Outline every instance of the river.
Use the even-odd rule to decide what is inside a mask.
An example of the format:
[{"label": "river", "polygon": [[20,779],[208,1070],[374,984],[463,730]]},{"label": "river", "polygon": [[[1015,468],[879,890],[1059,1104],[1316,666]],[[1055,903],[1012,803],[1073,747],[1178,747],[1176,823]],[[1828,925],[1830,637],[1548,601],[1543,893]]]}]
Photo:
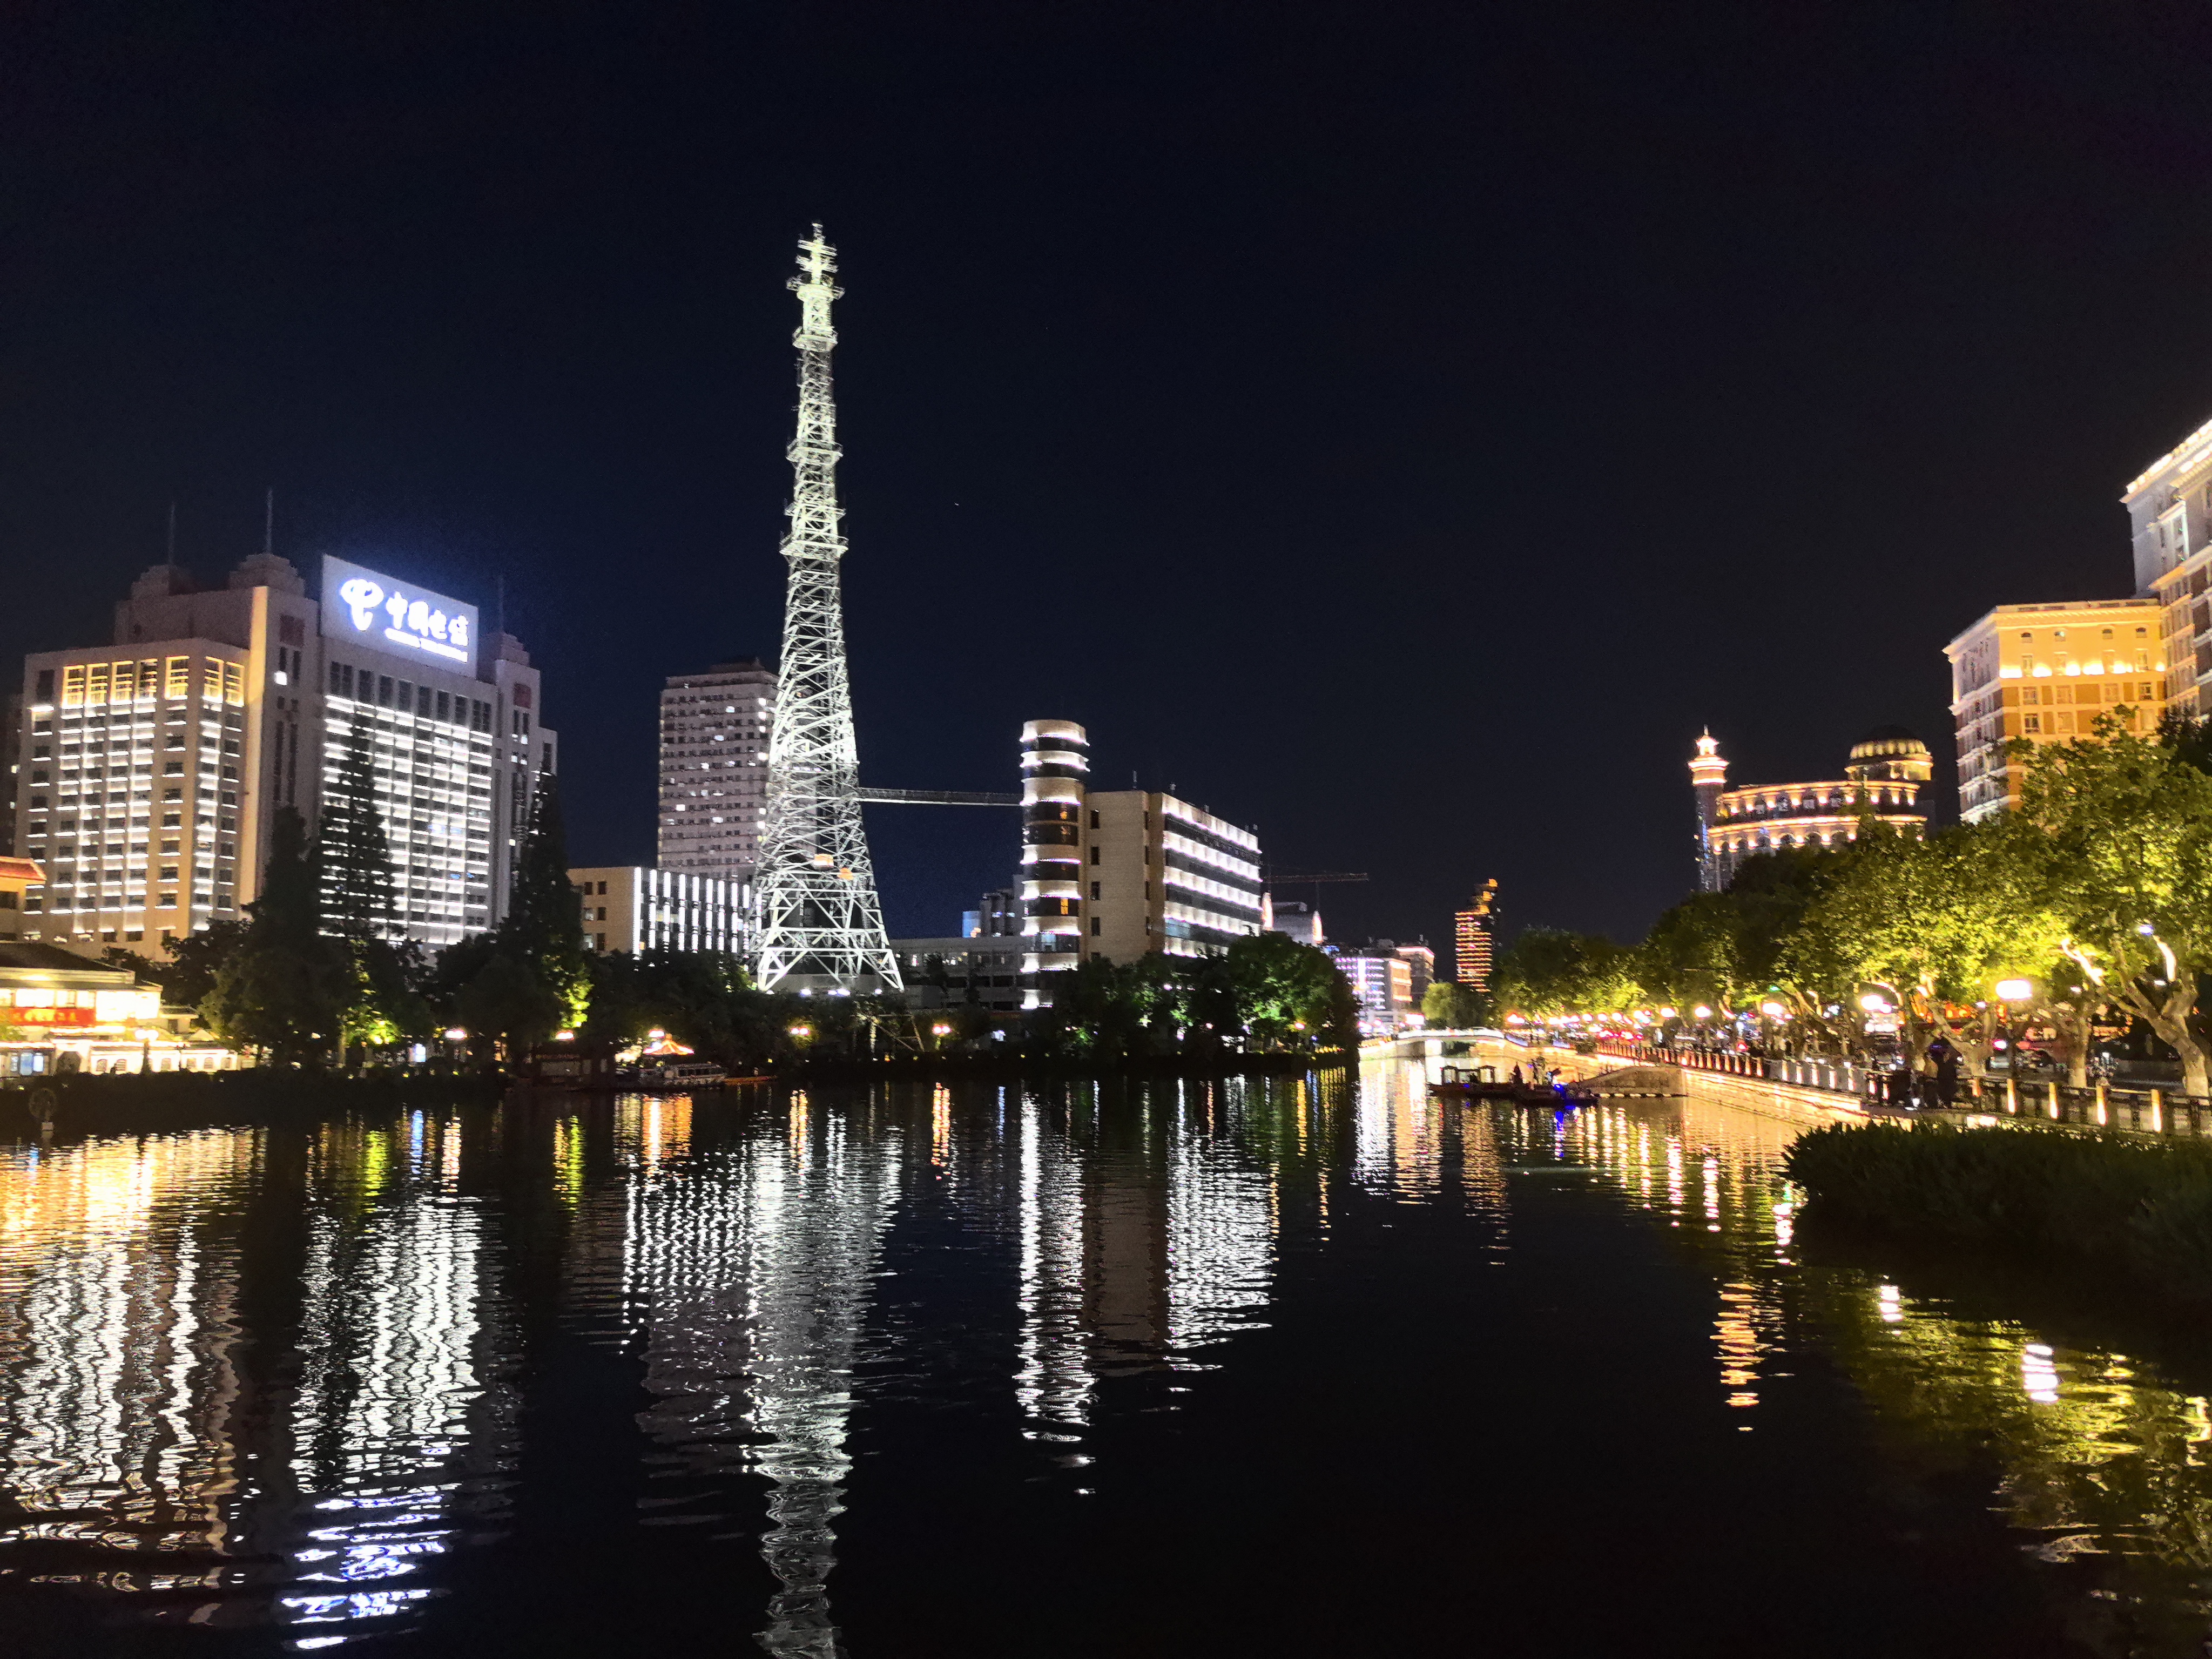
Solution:
[{"label": "river", "polygon": [[1565,1113],[1433,1102],[1414,1062],[1312,1079],[843,1089],[526,1104],[41,1141],[0,1130],[0,1652],[51,1655],[755,1653],[862,1659],[1100,1655],[2203,1655],[2212,1630],[2212,1356],[2079,1295],[1825,1243],[1806,1258],[1778,1163],[1795,1126],[1698,1101],[1628,1103]]}]

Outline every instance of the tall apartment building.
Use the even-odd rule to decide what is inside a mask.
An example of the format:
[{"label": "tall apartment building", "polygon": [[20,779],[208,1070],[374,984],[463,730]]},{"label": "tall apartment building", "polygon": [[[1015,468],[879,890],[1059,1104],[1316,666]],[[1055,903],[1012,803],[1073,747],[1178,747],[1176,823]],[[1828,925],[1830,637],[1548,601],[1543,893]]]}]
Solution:
[{"label": "tall apartment building", "polygon": [[2152,640],[2150,672],[2166,676],[2166,701],[2179,712],[2194,717],[2212,714],[2212,422],[2207,422],[2126,486],[2122,498],[2130,517],[2133,571],[2136,598],[2155,604],[2160,617]]},{"label": "tall apartment building", "polygon": [[587,948],[597,951],[639,953],[653,949],[722,952],[751,959],[750,889],[746,884],[651,867],[598,866],[571,869],[568,874],[579,896]]},{"label": "tall apartment building", "polygon": [[766,803],[767,762],[777,678],[756,659],[717,665],[705,672],[670,677],[661,696],[658,868],[670,872],[749,883],[758,861],[758,842]]},{"label": "tall apartment building", "polygon": [[2167,666],[2159,641],[2162,606],[2154,599],[1998,606],[1945,647],[1953,676],[1961,817],[1969,823],[1988,817],[2018,799],[2022,769],[2009,763],[2005,744],[2017,737],[2038,744],[2090,736],[2100,715],[2121,713],[2134,731],[2154,731],[2166,705]]},{"label": "tall apartment building", "polygon": [[1491,878],[1474,896],[1468,908],[1455,913],[1455,978],[1458,982],[1487,994],[1495,953],[1496,896],[1498,883]]},{"label": "tall apartment building", "polygon": [[213,921],[237,918],[258,893],[276,810],[293,805],[313,824],[354,743],[368,746],[375,801],[391,842],[397,903],[393,935],[442,945],[495,924],[504,915],[515,855],[542,778],[556,770],[557,735],[541,723],[540,678],[517,640],[480,633],[477,608],[332,557],[324,559],[319,603],[289,561],[264,552],[243,561],[222,588],[204,591],[175,565],[152,567],[116,607],[113,645],[33,653],[25,659],[16,851],[46,866],[45,889],[27,897],[24,936],[82,946],[129,942],[152,951]]},{"label": "tall apartment building", "polygon": [[1027,722],[1023,731],[1023,835],[1021,895],[1024,941],[1024,971],[1032,1006],[1049,1000],[1049,988],[1037,979],[1094,956],[1126,963],[1152,951],[1191,956],[1218,953],[1238,938],[1257,935],[1266,921],[1257,834],[1165,793],[1139,790],[1097,792],[1088,789],[1088,734],[1073,721]]}]

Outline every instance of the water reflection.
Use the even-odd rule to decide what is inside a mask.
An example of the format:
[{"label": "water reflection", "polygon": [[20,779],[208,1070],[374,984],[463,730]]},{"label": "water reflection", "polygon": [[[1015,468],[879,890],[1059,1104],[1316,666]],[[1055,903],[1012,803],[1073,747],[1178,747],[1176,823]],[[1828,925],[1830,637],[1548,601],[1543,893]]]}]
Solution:
[{"label": "water reflection", "polygon": [[[1779,1169],[1795,1126],[1699,1102],[1620,1103],[1562,1114],[1436,1100],[1415,1066],[1379,1065],[1363,1074],[1255,1083],[1066,1084],[581,1102],[0,1147],[0,1587],[90,1596],[98,1608],[323,1648],[377,1634],[441,1650],[442,1605],[479,1593],[458,1565],[508,1547],[533,1399],[562,1386],[543,1333],[584,1341],[635,1378],[616,1407],[640,1463],[615,1525],[725,1563],[696,1593],[718,1596],[744,1568],[765,1586],[736,1628],[780,1656],[840,1654],[841,1532],[886,1494],[854,1481],[874,1411],[893,1405],[972,1411],[1035,1462],[1021,1477],[1087,1504],[1151,1434],[1172,1435],[1205,1371],[1264,1366],[1249,1337],[1288,1322],[1316,1289],[1358,1295],[1362,1275],[1419,1273],[1443,1249],[1501,1284],[1537,1263],[1563,1225],[1644,1239],[1702,1291],[1694,1387],[1733,1430],[1771,1428],[1803,1357],[1837,1365],[1872,1412],[1827,1431],[1871,1435],[1890,1482],[1976,1479],[2042,1571],[2142,1654],[2197,1652],[2212,1625],[2212,1501],[2206,1392],[2151,1364],[1933,1297],[1907,1275],[1800,1257],[1795,1198]],[[902,1284],[917,1269],[957,1288],[963,1329],[933,1328]],[[1530,1333],[1501,1324],[1498,1352],[1526,1347]],[[619,1577],[573,1592],[620,1596]]]}]

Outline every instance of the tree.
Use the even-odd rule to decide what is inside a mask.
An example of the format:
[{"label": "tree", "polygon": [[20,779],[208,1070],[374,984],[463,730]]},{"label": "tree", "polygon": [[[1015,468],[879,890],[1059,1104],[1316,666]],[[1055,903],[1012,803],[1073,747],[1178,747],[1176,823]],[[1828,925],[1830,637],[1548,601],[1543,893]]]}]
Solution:
[{"label": "tree", "polygon": [[1632,954],[1607,937],[1539,927],[1526,929],[1500,955],[1494,975],[1498,1006],[1528,1016],[1599,1013],[1632,1007],[1643,1000],[1643,988],[1636,978]]},{"label": "tree", "polygon": [[502,953],[494,955],[482,970],[461,989],[456,1000],[457,1011],[473,1039],[489,1049],[495,1045],[510,1060],[519,1059],[532,1047],[549,1040],[565,1018],[568,1005],[545,981],[514,957]]},{"label": "tree", "polygon": [[2046,901],[2062,928],[2060,951],[2114,1002],[2143,1020],[2180,1057],[2186,1093],[2208,1093],[2207,1049],[2193,1024],[2200,975],[2212,970],[2212,780],[2174,744],[2136,737],[2112,714],[2097,722],[2095,740],[2038,746],[2016,738],[2008,751],[2025,770],[2020,817],[2043,836],[2031,845]]},{"label": "tree", "polygon": [[1470,1030],[1486,1025],[1491,1018],[1490,999],[1474,987],[1455,981],[1438,980],[1427,986],[1423,1000],[1423,1012],[1428,1026],[1442,1030]]},{"label": "tree", "polygon": [[[2034,851],[2035,831],[2007,814],[1981,823],[1958,826],[1922,839],[1865,826],[1825,894],[1808,909],[1790,956],[1802,974],[1826,984],[1832,997],[1850,1007],[1860,985],[1886,985],[1898,999],[1908,1054],[1917,1055],[1932,1030],[1941,1028],[1978,1071],[1991,1044],[1997,981],[2033,972],[2056,955],[2061,931],[2043,898]],[[1946,1017],[1946,1005],[1978,1008],[1978,1018],[1959,1027]]]},{"label": "tree", "polygon": [[389,839],[375,798],[371,739],[359,716],[342,753],[337,780],[325,788],[321,806],[317,848],[321,872],[323,925],[331,933],[353,939],[380,939],[388,937],[398,914]]},{"label": "tree", "polygon": [[235,946],[221,962],[200,1013],[208,1024],[226,1040],[259,1050],[274,1065],[319,1066],[327,1061],[341,1036],[344,1012],[352,998],[349,958],[340,945],[321,934],[319,898],[319,875],[300,814],[289,805],[276,810],[261,896],[246,908],[249,920]]},{"label": "tree", "polygon": [[529,968],[562,1000],[566,1012],[562,1025],[579,1025],[586,1015],[590,991],[580,898],[570,881],[557,777],[542,777],[512,879],[507,915],[498,930],[499,949]]},{"label": "tree", "polygon": [[163,988],[164,1001],[173,1006],[198,1008],[214,989],[221,968],[242,945],[249,927],[246,921],[218,919],[170,944],[168,962],[157,969],[154,975]]},{"label": "tree", "polygon": [[1282,933],[1268,932],[1235,939],[1221,959],[1236,1024],[1267,1047],[1293,1043],[1340,1048],[1356,1048],[1358,1041],[1358,1003],[1351,986],[1328,953]]}]

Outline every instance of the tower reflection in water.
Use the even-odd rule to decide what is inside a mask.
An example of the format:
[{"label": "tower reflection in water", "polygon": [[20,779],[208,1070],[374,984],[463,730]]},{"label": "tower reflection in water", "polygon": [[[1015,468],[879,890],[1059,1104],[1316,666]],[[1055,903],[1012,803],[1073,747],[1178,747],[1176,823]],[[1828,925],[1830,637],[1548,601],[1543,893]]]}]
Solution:
[{"label": "tower reflection in water", "polygon": [[[506,1547],[535,1390],[560,1361],[537,1333],[580,1334],[623,1360],[607,1447],[645,1455],[642,1488],[568,1492],[554,1446],[536,1512],[614,1502],[613,1527],[684,1542],[708,1599],[764,1563],[748,1631],[769,1653],[823,1659],[842,1650],[831,1595],[857,1450],[879,1399],[933,1407],[974,1383],[932,1370],[946,1352],[988,1356],[988,1433],[1030,1437],[1062,1492],[1103,1484],[1130,1429],[1169,1419],[1121,1414],[1137,1401],[1182,1407],[1208,1367],[1267,1363],[1236,1339],[1273,1320],[1285,1283],[1425,1267],[1406,1220],[1464,1252],[1454,1260],[1510,1270],[1539,1235],[1533,1182],[1563,1164],[1584,1177],[1545,1188],[1544,1226],[1631,1224],[1708,1285],[1703,1385],[1729,1423],[1755,1431],[1806,1350],[1853,1380],[1895,1479],[1954,1481],[1995,1460],[1993,1503],[2052,1570],[2075,1574],[2177,1652],[2212,1565],[2212,1419],[2203,1396],[2140,1361],[2068,1346],[2019,1322],[1966,1316],[1907,1281],[1801,1261],[1780,1162],[1791,1127],[1692,1102],[1550,1114],[1434,1100],[1418,1066],[1377,1065],[1359,1080],[993,1086],[538,1104],[197,1133],[0,1142],[0,1598],[29,1593],[319,1649],[380,1633],[435,1644],[441,1613],[497,1577],[454,1569]],[[957,1281],[962,1341],[929,1325],[926,1286],[884,1305],[886,1273]],[[617,1576],[575,1594],[622,1595]]]}]

